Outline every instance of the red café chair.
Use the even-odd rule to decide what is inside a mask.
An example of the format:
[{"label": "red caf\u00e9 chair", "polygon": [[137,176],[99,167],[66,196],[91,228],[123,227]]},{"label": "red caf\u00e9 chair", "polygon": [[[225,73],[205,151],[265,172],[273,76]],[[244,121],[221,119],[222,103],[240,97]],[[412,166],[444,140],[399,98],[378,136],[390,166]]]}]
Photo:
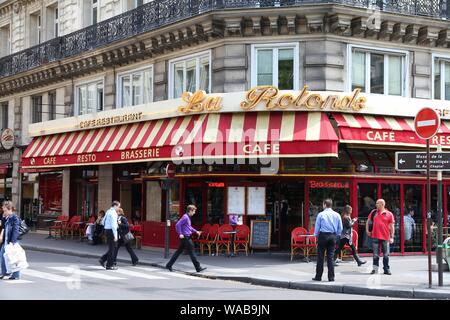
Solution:
[{"label": "red caf\u00e9 chair", "polygon": [[225,232],[230,232],[234,231],[232,226],[228,224],[223,224],[225,225],[220,226],[218,232],[218,236],[216,242],[216,255],[218,255],[221,250],[221,248],[226,249],[228,255],[230,254],[231,240],[232,234],[231,234]]},{"label": "red caf\u00e9 chair", "polygon": [[[237,231],[234,242],[234,252],[236,253],[239,251],[245,251],[247,257],[248,255],[248,247],[249,243],[250,231],[249,227],[246,225],[237,225],[235,229]],[[240,250],[239,247],[243,247]]]},{"label": "red caf\u00e9 chair", "polygon": [[142,243],[142,225],[140,224],[130,224],[129,227],[130,231],[133,235],[135,238],[135,248],[137,249],[139,248],[140,250]]},{"label": "red caf\u00e9 chair", "polygon": [[62,237],[66,238],[68,236],[70,229],[72,226],[72,225],[77,218],[77,216],[73,216],[66,222],[62,231]]},{"label": "red caf\u00e9 chair", "polygon": [[[351,253],[351,250],[350,245],[346,244],[343,249],[341,253],[340,252],[342,261],[345,258],[350,256],[351,255],[346,253],[350,250]],[[356,250],[358,250],[358,233],[357,231],[353,229],[352,232],[352,242],[355,247]]]},{"label": "red caf\u00e9 chair", "polygon": [[81,224],[80,225],[81,219],[81,215],[77,215],[72,217],[67,225],[65,232],[65,233],[66,238],[70,233],[71,239],[73,239],[74,234],[79,233],[80,228]]},{"label": "red caf\u00e9 chair", "polygon": [[208,248],[208,252],[210,256],[211,255],[212,249],[212,247],[216,245],[216,242],[218,238],[219,226],[218,224],[215,224],[211,226],[208,233],[208,238],[205,242]]},{"label": "red caf\u00e9 chair", "polygon": [[303,252],[303,256],[307,257],[308,251],[307,241],[307,237],[304,236],[309,234],[308,233],[308,232],[305,228],[301,227],[297,227],[292,230],[291,235],[291,261],[292,261],[295,254],[295,252],[299,250]]},{"label": "red caf\u00e9 chair", "polygon": [[62,237],[63,231],[69,219],[69,217],[64,215],[61,215],[57,217],[57,218],[53,223],[53,225],[49,227],[49,236],[52,237],[52,233],[53,231],[54,235],[55,240],[59,234],[60,237]]},{"label": "red caf\u00e9 chair", "polygon": [[203,256],[203,253],[205,245],[207,245],[209,236],[209,231],[211,227],[212,226],[208,223],[204,225],[203,225],[201,229],[201,235],[194,239],[193,240],[194,244],[198,244],[199,246],[199,251]]}]

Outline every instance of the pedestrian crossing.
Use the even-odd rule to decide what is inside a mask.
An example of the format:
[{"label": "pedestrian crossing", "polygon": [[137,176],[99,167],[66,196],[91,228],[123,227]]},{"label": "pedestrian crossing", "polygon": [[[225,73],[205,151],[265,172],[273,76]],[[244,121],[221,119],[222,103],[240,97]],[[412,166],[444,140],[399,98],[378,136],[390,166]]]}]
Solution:
[{"label": "pedestrian crossing", "polygon": [[175,281],[180,278],[193,280],[206,281],[211,280],[203,278],[185,274],[173,272],[166,270],[157,268],[135,267],[123,267],[116,270],[106,270],[100,266],[88,265],[76,266],[73,265],[69,266],[48,266],[36,268],[31,267],[21,271],[21,280],[1,281],[1,285],[22,285],[31,284],[44,281],[51,282],[71,284],[80,282],[81,283],[85,280],[91,279],[113,281],[127,281],[131,279],[142,279],[154,281]]}]

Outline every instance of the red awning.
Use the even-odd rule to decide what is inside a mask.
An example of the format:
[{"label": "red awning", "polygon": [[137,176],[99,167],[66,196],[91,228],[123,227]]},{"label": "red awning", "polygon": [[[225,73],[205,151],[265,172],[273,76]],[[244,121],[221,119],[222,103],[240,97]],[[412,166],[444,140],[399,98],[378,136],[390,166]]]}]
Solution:
[{"label": "red awning", "polygon": [[[421,147],[426,146],[426,140],[420,139],[416,134],[414,130],[414,119],[410,118],[406,118],[383,116],[359,115],[336,113],[332,115],[337,122],[339,131],[339,138],[341,143],[361,144],[382,145]],[[450,148],[450,122],[446,121],[441,121],[441,126],[438,134],[429,142],[433,145],[441,144],[445,148]]]},{"label": "red awning", "polygon": [[53,167],[108,163],[115,163],[163,160],[207,159],[271,157],[303,157],[338,156],[337,136],[326,114],[318,112],[250,112],[238,113],[206,114],[171,118],[82,131],[71,132],[34,138],[23,154],[22,168]]}]

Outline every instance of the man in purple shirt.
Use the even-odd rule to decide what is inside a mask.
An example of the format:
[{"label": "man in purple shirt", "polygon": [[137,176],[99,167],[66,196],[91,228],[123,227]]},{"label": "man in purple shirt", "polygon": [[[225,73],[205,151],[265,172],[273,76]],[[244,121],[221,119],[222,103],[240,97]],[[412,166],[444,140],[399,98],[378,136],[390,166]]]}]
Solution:
[{"label": "man in purple shirt", "polygon": [[180,220],[176,223],[176,230],[179,235],[180,241],[179,247],[165,267],[172,272],[172,267],[175,262],[181,253],[186,249],[188,252],[197,272],[200,272],[206,269],[201,267],[196,257],[194,250],[194,245],[191,239],[191,236],[194,232],[200,235],[202,231],[198,231],[191,226],[191,218],[196,212],[197,208],[193,205],[187,205],[187,211]]}]

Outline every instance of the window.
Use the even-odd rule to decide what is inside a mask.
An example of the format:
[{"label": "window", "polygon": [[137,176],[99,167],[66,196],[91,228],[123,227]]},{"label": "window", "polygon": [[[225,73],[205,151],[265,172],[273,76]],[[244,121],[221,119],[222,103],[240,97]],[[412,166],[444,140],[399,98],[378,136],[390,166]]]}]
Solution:
[{"label": "window", "polygon": [[41,43],[42,41],[42,27],[41,12],[39,11],[30,15],[30,45],[33,46]]},{"label": "window", "polygon": [[210,53],[206,53],[174,60],[170,61],[170,81],[169,98],[177,98],[181,97],[182,93],[186,91],[191,92],[198,90],[203,90],[208,94],[210,91]]},{"label": "window", "polygon": [[42,122],[42,96],[33,96],[32,99],[32,123],[35,123]]},{"label": "window", "polygon": [[98,22],[98,12],[99,14],[98,5],[98,0],[83,0],[83,14],[82,18],[83,24],[84,27],[95,24]]},{"label": "window", "polygon": [[118,101],[122,107],[133,106],[141,104],[145,104],[153,101],[153,83],[152,68],[146,68],[148,69],[134,71],[120,75],[119,76],[119,96]]},{"label": "window", "polygon": [[440,57],[434,57],[434,65],[433,86],[434,96],[433,94],[434,99],[443,100],[450,100],[450,58]]},{"label": "window", "polygon": [[76,102],[77,110],[79,115],[92,113],[103,110],[103,81],[99,81],[97,82],[93,82],[81,85],[76,88],[77,97]]},{"label": "window", "polygon": [[277,87],[281,90],[298,90],[299,83],[298,79],[299,59],[298,60],[299,53],[297,44],[273,44],[275,45],[263,46],[252,46],[252,86],[271,85]]},{"label": "window", "polygon": [[144,1],[142,0],[124,0],[124,11],[131,10],[136,8],[144,4]]},{"label": "window", "polygon": [[351,46],[349,66],[351,66],[350,78],[351,90],[360,88],[362,92],[378,94],[401,96],[405,96],[407,89],[407,52],[393,51],[386,52],[356,47]]},{"label": "window", "polygon": [[56,92],[50,92],[48,95],[48,101],[49,109],[48,107],[49,116],[48,120],[52,120],[56,119]]},{"label": "window", "polygon": [[0,118],[1,129],[5,129],[8,128],[8,102],[3,102],[1,103],[0,104],[0,114],[1,120]]},{"label": "window", "polygon": [[8,55],[11,53],[11,40],[10,27],[11,26],[7,25],[6,26],[2,26],[0,29],[0,57]]},{"label": "window", "polygon": [[46,40],[47,40],[58,37],[59,35],[59,15],[58,4],[56,3],[52,5],[47,7],[46,12]]}]

